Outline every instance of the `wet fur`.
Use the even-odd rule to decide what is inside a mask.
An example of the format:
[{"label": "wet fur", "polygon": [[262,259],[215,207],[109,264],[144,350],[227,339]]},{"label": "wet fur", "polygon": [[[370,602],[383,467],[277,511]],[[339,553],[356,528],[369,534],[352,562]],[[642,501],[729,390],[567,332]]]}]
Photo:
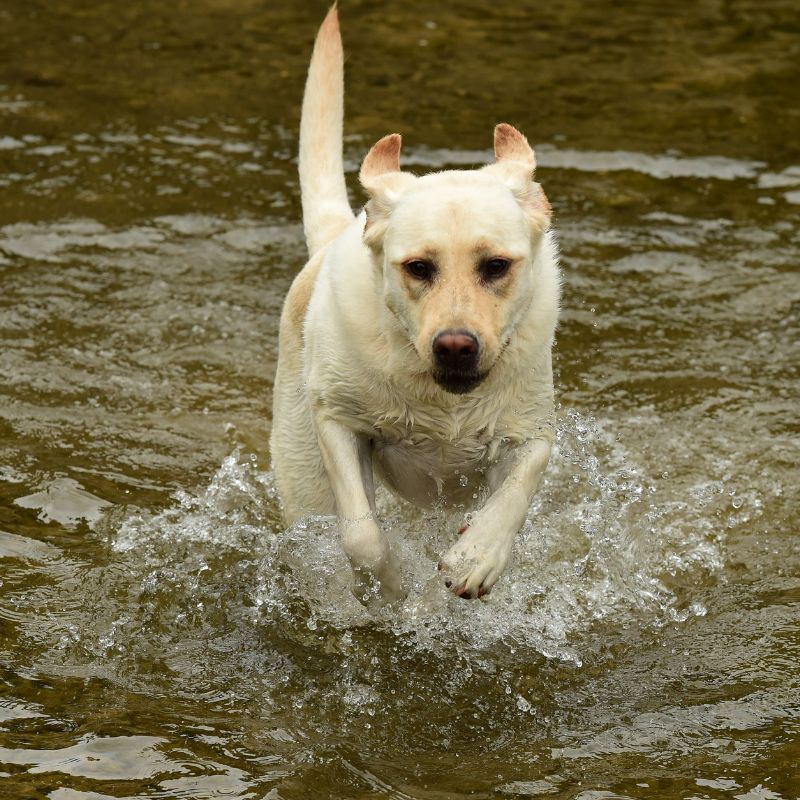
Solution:
[{"label": "wet fur", "polygon": [[[399,496],[421,506],[436,502],[469,506],[476,491],[490,497],[440,563],[446,585],[460,597],[477,597],[489,592],[509,561],[514,537],[521,526],[548,459],[553,437],[553,395],[551,351],[558,310],[559,282],[556,247],[549,229],[550,207],[539,185],[533,182],[534,155],[525,138],[508,124],[495,129],[496,162],[480,170],[442,172],[418,178],[399,169],[400,137],[395,133],[379,141],[365,157],[360,176],[369,198],[365,211],[354,217],[347,201],[341,158],[342,52],[335,7],[328,15],[318,34],[305,91],[300,142],[300,169],[305,231],[311,258],[292,284],[281,319],[271,441],[273,465],[287,524],[307,514],[338,514],[343,547],[353,567],[355,595],[391,601],[403,596],[400,568],[376,519],[373,484],[375,476]],[[466,329],[480,339],[479,383],[469,391],[454,394],[437,383],[431,343],[438,331]],[[512,263],[504,280],[487,282],[478,273],[482,261],[500,255]],[[412,258],[425,258],[436,266],[435,279],[422,286],[403,266]]]}]

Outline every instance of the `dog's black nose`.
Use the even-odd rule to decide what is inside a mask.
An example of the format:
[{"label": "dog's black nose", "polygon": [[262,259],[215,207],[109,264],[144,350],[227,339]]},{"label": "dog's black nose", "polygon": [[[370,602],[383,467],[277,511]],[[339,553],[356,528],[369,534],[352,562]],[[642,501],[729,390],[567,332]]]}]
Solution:
[{"label": "dog's black nose", "polygon": [[434,357],[439,368],[448,371],[454,371],[462,373],[472,373],[476,370],[479,353],[479,343],[477,338],[470,332],[463,330],[447,330],[440,333],[434,338],[432,348]]}]

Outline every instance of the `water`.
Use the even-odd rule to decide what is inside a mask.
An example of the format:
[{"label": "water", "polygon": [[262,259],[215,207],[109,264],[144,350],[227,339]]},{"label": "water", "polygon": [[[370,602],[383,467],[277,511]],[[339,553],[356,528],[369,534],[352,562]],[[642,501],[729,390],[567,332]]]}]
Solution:
[{"label": "water", "polygon": [[279,305],[303,258],[294,157],[299,102],[309,45],[325,9],[290,3],[97,4],[43,10],[10,0],[0,11],[4,27],[15,32],[0,68],[0,667],[0,798],[119,798],[684,798],[791,799],[800,797],[800,583],[797,421],[800,175],[796,101],[800,42],[797,6],[791,2],[540,6],[470,1],[395,6],[352,1],[341,8],[348,63],[347,159],[355,204],[362,200],[352,174],[368,144],[392,129],[405,133],[405,163],[416,170],[481,162],[498,119],[518,124],[537,144],[541,179],[556,210],[567,285],[555,360],[560,403],[557,448],[506,575],[486,602],[465,603],[442,591],[434,566],[462,521],[443,512],[418,512],[382,495],[381,514],[405,562],[409,596],[400,607],[371,615],[349,595],[347,567],[327,518],[281,529],[266,447]]}]

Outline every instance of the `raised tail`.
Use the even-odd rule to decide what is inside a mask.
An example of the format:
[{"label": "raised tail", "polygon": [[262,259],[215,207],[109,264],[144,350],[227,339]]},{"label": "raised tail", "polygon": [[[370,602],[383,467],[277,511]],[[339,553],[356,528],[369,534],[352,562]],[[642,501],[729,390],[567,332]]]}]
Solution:
[{"label": "raised tail", "polygon": [[347,196],[342,159],[343,111],[343,53],[336,6],[333,5],[321,26],[316,39],[304,93],[300,129],[299,166],[304,228],[309,254],[313,254],[338,235],[354,218]]}]

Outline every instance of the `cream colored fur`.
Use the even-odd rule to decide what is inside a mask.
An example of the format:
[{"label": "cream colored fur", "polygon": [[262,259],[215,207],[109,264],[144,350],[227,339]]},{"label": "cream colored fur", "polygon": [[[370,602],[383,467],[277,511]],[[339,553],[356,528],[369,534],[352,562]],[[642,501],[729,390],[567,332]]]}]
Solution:
[{"label": "cream colored fur", "polygon": [[[513,544],[548,461],[553,437],[553,395],[551,351],[558,310],[559,282],[556,247],[549,229],[550,208],[538,184],[533,182],[534,154],[524,137],[508,124],[495,129],[495,163],[476,171],[448,171],[416,177],[399,169],[400,137],[394,133],[378,142],[365,158],[360,178],[370,198],[364,212],[354,218],[347,201],[342,166],[342,50],[335,7],[318,33],[304,98],[300,140],[300,170],[305,231],[311,258],[289,290],[281,320],[271,444],[274,471],[288,524],[308,514],[338,514],[342,545],[353,567],[355,596],[391,602],[403,596],[401,570],[380,527],[374,504],[375,476],[398,496],[418,505],[472,506],[474,495],[489,497],[439,564],[446,585],[458,596],[476,598],[489,592],[508,564]],[[437,383],[433,341],[441,331],[468,331],[479,343],[478,384],[455,394]],[[488,278],[483,270],[494,258],[509,266],[500,278]],[[430,280],[417,279],[409,266],[421,260],[434,270]]]}]

